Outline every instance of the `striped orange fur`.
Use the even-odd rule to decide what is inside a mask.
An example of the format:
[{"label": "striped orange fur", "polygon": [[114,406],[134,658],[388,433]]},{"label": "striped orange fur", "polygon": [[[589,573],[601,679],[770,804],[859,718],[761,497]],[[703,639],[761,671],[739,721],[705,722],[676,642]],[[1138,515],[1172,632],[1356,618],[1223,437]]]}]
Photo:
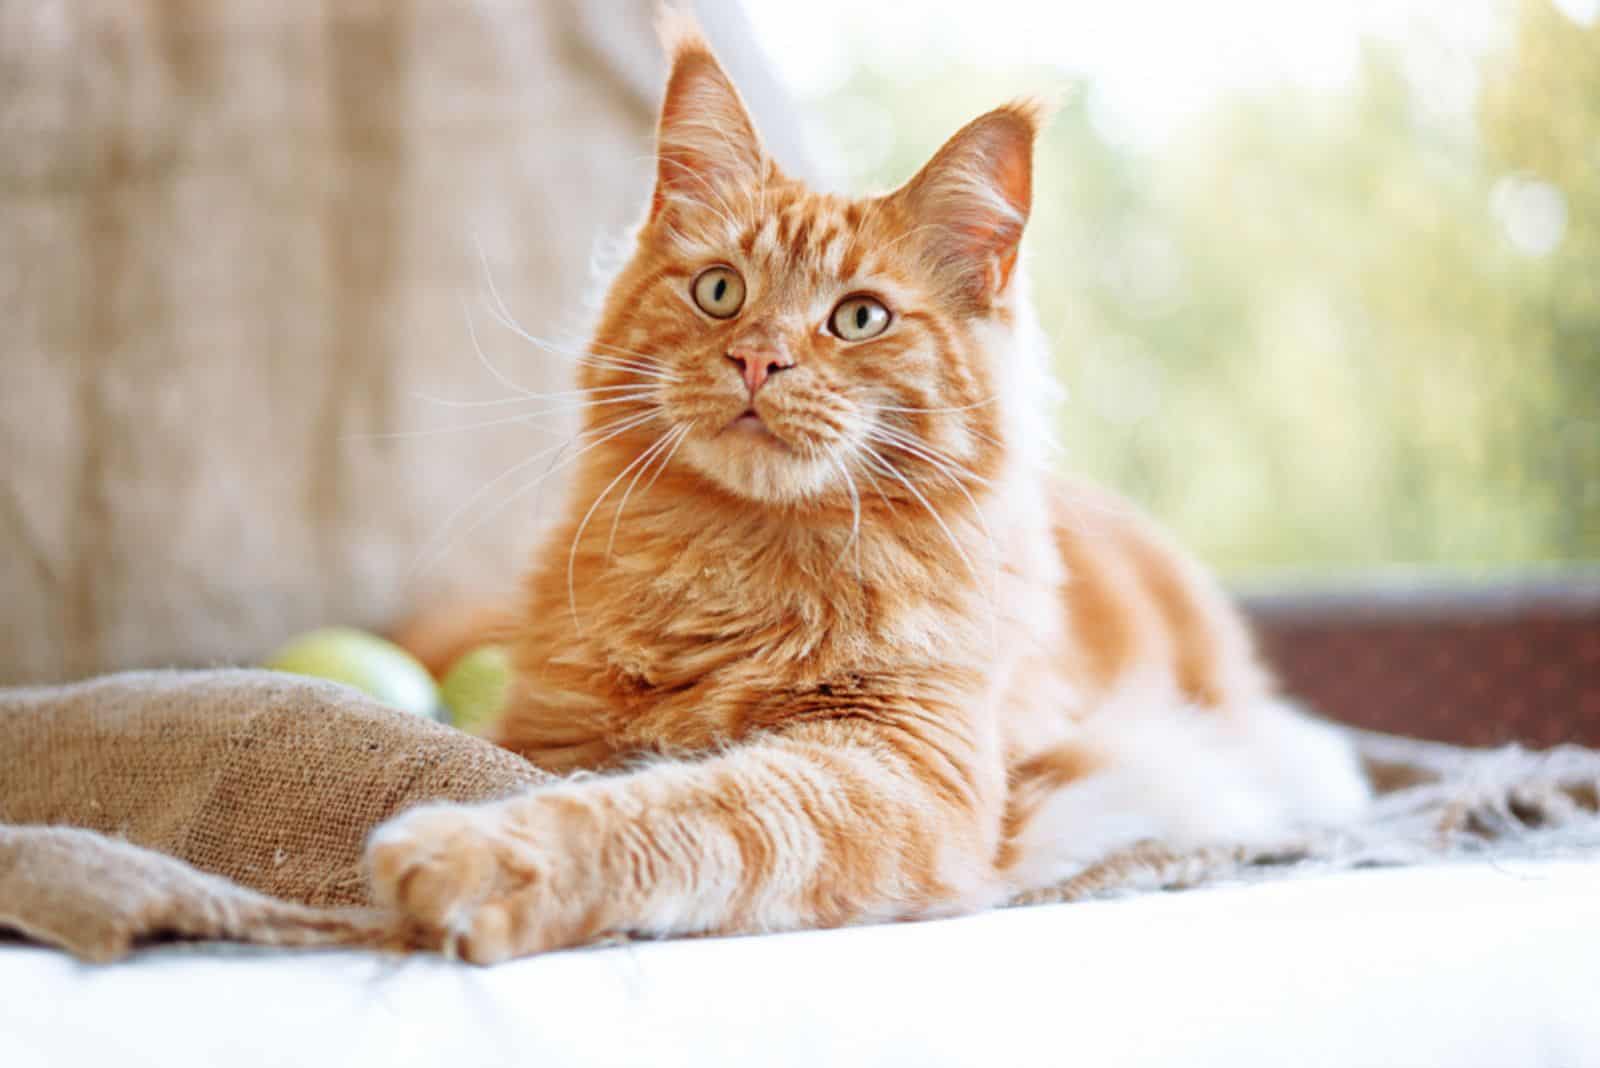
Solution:
[{"label": "striped orange fur", "polygon": [[1206,573],[1118,500],[1043,473],[1043,352],[1017,264],[1041,109],[1029,102],[1008,104],[963,127],[904,188],[865,199],[814,193],[767,158],[734,88],[694,27],[674,20],[666,37],[674,59],[660,120],[657,185],[633,255],[612,284],[579,379],[592,398],[566,515],[535,559],[513,635],[520,679],[494,739],[561,777],[525,795],[484,806],[432,806],[403,815],[375,834],[368,857],[377,895],[464,957],[481,962],[583,943],[608,933],[748,932],[939,915],[979,908],[1073,872],[1110,850],[1150,836],[1182,843],[1268,835],[1355,812],[1366,790],[1342,741],[1276,702],[1239,616]]}]

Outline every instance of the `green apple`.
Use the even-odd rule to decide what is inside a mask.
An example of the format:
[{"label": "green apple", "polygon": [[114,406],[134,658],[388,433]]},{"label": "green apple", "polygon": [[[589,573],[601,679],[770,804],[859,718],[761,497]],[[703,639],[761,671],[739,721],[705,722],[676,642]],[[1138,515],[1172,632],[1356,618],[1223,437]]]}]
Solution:
[{"label": "green apple", "polygon": [[426,667],[399,646],[366,632],[346,627],[327,627],[298,636],[282,647],[263,666],[271,670],[325,679],[349,685],[392,707],[428,718],[442,718],[438,691]]},{"label": "green apple", "polygon": [[468,652],[455,661],[443,678],[440,689],[442,699],[449,710],[452,723],[461,730],[477,734],[494,721],[505,704],[509,692],[513,671],[510,655],[505,646],[485,645]]}]

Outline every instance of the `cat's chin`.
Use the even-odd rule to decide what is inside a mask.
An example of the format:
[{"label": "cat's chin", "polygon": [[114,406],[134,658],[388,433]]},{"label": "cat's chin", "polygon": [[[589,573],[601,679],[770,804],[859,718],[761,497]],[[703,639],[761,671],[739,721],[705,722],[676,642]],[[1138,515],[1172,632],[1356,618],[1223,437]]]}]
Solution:
[{"label": "cat's chin", "polygon": [[789,447],[774,435],[754,411],[746,411],[734,420],[723,433],[728,434],[742,434],[749,435],[786,449]]},{"label": "cat's chin", "polygon": [[742,416],[720,433],[708,438],[693,438],[685,443],[684,458],[712,482],[741,497],[768,503],[794,503],[812,498],[827,490],[838,469],[827,459],[810,459],[803,457],[757,420],[744,421]]}]

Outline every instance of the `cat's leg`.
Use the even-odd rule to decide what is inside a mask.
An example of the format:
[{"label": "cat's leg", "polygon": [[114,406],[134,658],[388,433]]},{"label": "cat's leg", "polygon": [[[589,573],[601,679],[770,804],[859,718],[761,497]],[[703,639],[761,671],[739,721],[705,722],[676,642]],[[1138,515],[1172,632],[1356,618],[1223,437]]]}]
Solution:
[{"label": "cat's leg", "polygon": [[480,963],[582,943],[610,932],[665,934],[778,930],[959,911],[984,906],[998,893],[992,875],[1004,795],[1000,763],[971,743],[861,719],[815,723],[696,762],[663,762],[631,773],[570,781],[492,804],[415,809],[380,828],[369,843],[368,865],[378,899],[436,935],[446,950]]},{"label": "cat's leg", "polygon": [[1264,696],[1246,706],[1224,710],[1187,708],[1174,702],[1137,705],[1126,697],[1090,719],[1078,736],[1016,768],[1000,864],[1004,878],[1017,891],[1051,886],[1138,842],[1153,841],[1176,851],[1211,845],[1274,845],[1309,827],[1335,825],[1360,815],[1371,793],[1349,740],[1334,727],[1307,717],[1280,700]]}]

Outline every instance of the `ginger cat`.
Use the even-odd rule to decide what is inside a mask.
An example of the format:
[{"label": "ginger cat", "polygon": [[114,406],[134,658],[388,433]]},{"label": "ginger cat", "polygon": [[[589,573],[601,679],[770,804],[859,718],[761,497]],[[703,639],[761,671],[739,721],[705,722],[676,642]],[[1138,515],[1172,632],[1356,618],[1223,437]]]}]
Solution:
[{"label": "ginger cat", "polygon": [[612,285],[579,379],[591,399],[567,513],[535,560],[513,640],[520,679],[493,739],[558,775],[590,770],[493,804],[413,809],[376,831],[367,857],[376,895],[457,955],[482,963],[586,942],[608,933],[755,932],[962,913],[1062,879],[1115,849],[1149,838],[1181,845],[1248,840],[1354,815],[1368,791],[1342,738],[1277,702],[1242,621],[1210,578],[1135,513],[1106,495],[1051,479],[1041,463],[1044,357],[1017,265],[1041,109],[1025,101],[997,108],[958,131],[904,187],[860,200],[813,192],[783,174],[765,154],[737,92],[692,24],[666,20],[672,67],[659,122],[657,185],[633,254]]}]

